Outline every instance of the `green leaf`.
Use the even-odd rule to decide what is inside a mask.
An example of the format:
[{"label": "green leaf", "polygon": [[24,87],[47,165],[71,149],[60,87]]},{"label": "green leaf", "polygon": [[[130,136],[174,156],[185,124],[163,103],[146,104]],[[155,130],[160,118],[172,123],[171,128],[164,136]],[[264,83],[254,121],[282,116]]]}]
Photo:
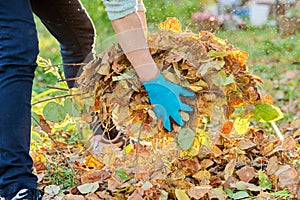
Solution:
[{"label": "green leaf", "polygon": [[64,102],[64,108],[67,113],[72,117],[80,117],[81,115],[80,110],[79,112],[78,106],[75,101],[70,98],[67,98]]},{"label": "green leaf", "polygon": [[259,186],[269,189],[272,189],[272,183],[269,179],[267,175],[263,173],[264,172],[260,169],[258,172],[259,184]]},{"label": "green leaf", "polygon": [[225,61],[223,60],[215,60],[205,63],[203,63],[198,70],[198,73],[199,71],[202,76],[204,76],[208,71],[209,73],[212,69],[216,69],[219,70],[225,65]]},{"label": "green leaf", "polygon": [[249,194],[245,191],[239,191],[235,193],[232,195],[233,200],[234,199],[243,199],[249,197]]},{"label": "green leaf", "polygon": [[180,200],[190,200],[188,196],[185,191],[186,190],[175,189],[175,194],[177,199]]},{"label": "green leaf", "polygon": [[177,138],[177,143],[179,147],[183,150],[187,150],[191,148],[192,147],[194,142],[195,134],[193,130],[189,128],[182,128],[179,132]]},{"label": "green leaf", "polygon": [[210,50],[208,53],[209,56],[217,58],[220,57],[224,57],[228,55],[228,52],[224,51],[220,51]]},{"label": "green leaf", "polygon": [[256,105],[255,106],[253,110],[254,117],[259,121],[261,122],[276,121],[284,117],[281,111],[278,107],[264,103],[260,103]]},{"label": "green leaf", "polygon": [[46,104],[43,110],[43,114],[46,120],[48,120],[52,122],[60,122],[64,120],[66,116],[66,112],[64,108],[64,107],[57,103],[53,102],[50,102]]},{"label": "green leaf", "polygon": [[279,191],[271,193],[274,197],[279,198],[284,198],[284,199],[288,198],[292,198],[293,196],[290,192],[289,190],[283,190]]},{"label": "green leaf", "polygon": [[128,70],[126,71],[120,75],[116,76],[112,76],[112,81],[117,81],[131,79],[135,79],[136,77],[135,73],[132,71]]},{"label": "green leaf", "polygon": [[227,78],[226,72],[223,70],[221,70],[217,73],[212,75],[212,82],[217,86],[225,86],[227,85],[236,82],[234,81],[234,77],[231,73]]},{"label": "green leaf", "polygon": [[37,113],[33,112],[31,112],[31,119],[32,117],[31,122],[31,126],[39,126],[40,122],[40,119]]},{"label": "green leaf", "polygon": [[232,198],[234,193],[233,192],[231,189],[227,188],[225,191],[230,198]]},{"label": "green leaf", "polygon": [[115,173],[116,175],[120,177],[120,179],[126,181],[130,179],[130,176],[125,172],[123,168],[119,168],[121,169],[117,169]]}]

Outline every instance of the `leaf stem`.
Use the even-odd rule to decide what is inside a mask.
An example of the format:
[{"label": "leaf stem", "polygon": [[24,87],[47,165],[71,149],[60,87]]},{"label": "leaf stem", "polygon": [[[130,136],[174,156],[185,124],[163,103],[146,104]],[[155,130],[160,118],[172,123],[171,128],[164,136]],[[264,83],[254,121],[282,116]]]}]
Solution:
[{"label": "leaf stem", "polygon": [[276,134],[279,138],[279,139],[283,141],[284,139],[284,137],[278,127],[274,121],[272,121],[270,122]]}]

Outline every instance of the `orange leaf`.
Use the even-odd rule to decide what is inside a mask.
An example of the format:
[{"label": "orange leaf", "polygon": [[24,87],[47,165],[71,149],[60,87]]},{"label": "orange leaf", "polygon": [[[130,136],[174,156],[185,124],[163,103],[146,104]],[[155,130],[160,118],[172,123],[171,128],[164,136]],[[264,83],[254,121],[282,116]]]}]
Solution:
[{"label": "orange leaf", "polygon": [[246,64],[248,57],[248,53],[244,51],[238,50],[233,50],[235,51],[231,51],[227,56],[230,60],[235,60],[235,62],[239,64],[241,66],[247,65]]},{"label": "orange leaf", "polygon": [[273,105],[274,104],[274,100],[273,99],[270,95],[265,95],[267,96],[262,97],[260,100],[261,103],[267,103],[265,104]]},{"label": "orange leaf", "polygon": [[86,166],[86,167],[91,168],[95,168],[101,170],[105,165],[95,156],[90,156],[92,155],[88,156],[85,158],[85,162],[84,162]]},{"label": "orange leaf", "polygon": [[182,32],[181,25],[180,21],[178,19],[174,18],[167,18],[167,20],[159,24],[158,27],[162,30],[170,30],[175,32],[178,33]]},{"label": "orange leaf", "polygon": [[231,132],[233,125],[234,124],[230,121],[225,121],[221,126],[221,130],[220,130],[222,134],[229,134]]}]

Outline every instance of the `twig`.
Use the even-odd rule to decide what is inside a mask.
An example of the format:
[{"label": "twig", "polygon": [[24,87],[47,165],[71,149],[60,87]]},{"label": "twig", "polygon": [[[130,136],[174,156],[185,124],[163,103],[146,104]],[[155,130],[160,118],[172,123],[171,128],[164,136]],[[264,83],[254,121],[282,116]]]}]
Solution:
[{"label": "twig", "polygon": [[65,88],[58,87],[52,86],[47,86],[47,88],[51,89],[55,89],[65,91],[69,91],[69,89]]},{"label": "twig", "polygon": [[284,139],[284,137],[278,127],[274,121],[271,121],[271,124],[276,134],[279,138],[279,139],[283,141]]},{"label": "twig", "polygon": [[55,97],[42,100],[32,103],[32,106],[37,104],[40,103],[52,100],[57,99],[63,98],[71,96],[77,96],[81,95],[81,93],[79,94],[69,94]]}]

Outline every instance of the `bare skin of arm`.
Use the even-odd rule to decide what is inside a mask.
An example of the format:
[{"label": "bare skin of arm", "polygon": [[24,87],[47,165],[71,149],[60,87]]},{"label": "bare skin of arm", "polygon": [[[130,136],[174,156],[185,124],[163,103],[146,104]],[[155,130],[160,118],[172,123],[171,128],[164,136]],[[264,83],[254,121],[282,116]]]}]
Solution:
[{"label": "bare skin of arm", "polygon": [[146,30],[147,32],[147,24],[146,15],[144,10],[138,10],[137,13],[139,15],[142,25],[142,26],[145,32]]},{"label": "bare skin of arm", "polygon": [[[129,61],[130,61],[138,75],[141,81],[148,81],[153,79],[157,77],[159,73],[159,70],[156,65],[150,53],[148,45],[146,39],[144,31],[145,26],[146,22],[145,18],[142,20],[137,12],[134,12],[122,18],[116,20],[112,20],[112,24],[114,29],[116,33],[120,44]],[[142,25],[144,21],[144,26]]]}]

